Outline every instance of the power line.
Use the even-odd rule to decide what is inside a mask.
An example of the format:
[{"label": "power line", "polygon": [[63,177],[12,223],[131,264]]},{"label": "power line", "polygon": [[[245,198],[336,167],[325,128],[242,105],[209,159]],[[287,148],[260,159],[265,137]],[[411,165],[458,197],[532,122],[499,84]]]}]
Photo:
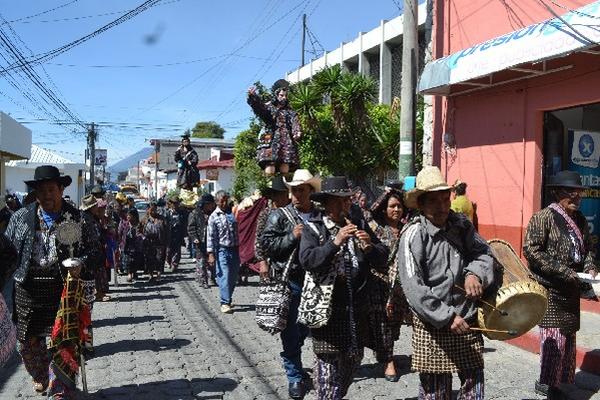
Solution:
[{"label": "power line", "polygon": [[562,22],[565,26],[569,27],[574,34],[580,38],[582,42],[587,42],[587,44],[597,44],[597,42],[589,38],[583,34],[577,29],[567,21],[559,15],[543,0],[538,0],[538,2],[542,4],[555,18]]},{"label": "power line", "polygon": [[13,69],[19,68],[23,68],[27,65],[34,64],[40,64],[50,60],[67,51],[87,41],[112,28],[133,18],[144,11],[158,4],[162,0],[148,0],[123,15],[115,20],[105,25],[89,34],[55,49],[34,57],[24,60],[19,63],[15,63],[4,69],[0,73],[3,74]]},{"label": "power line", "polygon": [[3,22],[1,25],[3,25],[7,23],[11,23],[24,21],[42,15],[49,13],[67,6],[74,3],[78,1],[79,0],[73,0],[68,2],[50,9],[31,15],[19,18],[14,20],[8,21]]}]

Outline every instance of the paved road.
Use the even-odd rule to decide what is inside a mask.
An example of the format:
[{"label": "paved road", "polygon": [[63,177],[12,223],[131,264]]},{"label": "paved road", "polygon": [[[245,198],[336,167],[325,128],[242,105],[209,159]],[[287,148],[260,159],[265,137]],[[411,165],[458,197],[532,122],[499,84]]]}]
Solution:
[{"label": "paved road", "polygon": [[[254,322],[254,302],[257,292],[257,280],[251,280],[251,285],[237,288],[234,296],[235,314],[225,316],[219,312],[217,288],[202,290],[194,280],[191,262],[185,257],[179,272],[166,275],[159,285],[148,285],[144,282],[122,285],[114,289],[112,302],[95,304],[93,317],[95,328],[96,356],[87,363],[88,379],[91,399],[123,400],[128,399],[205,399],[275,400],[287,398],[287,383],[279,359],[280,340],[261,331]],[[499,342],[486,341],[486,399],[541,399],[531,389],[538,370],[538,356]],[[347,397],[352,400],[391,399],[416,399],[417,376],[408,367],[410,348],[410,330],[406,328],[396,346],[402,376],[398,383],[390,383],[379,377],[382,373],[368,349],[364,361]],[[41,398],[33,393],[29,379],[17,356],[14,361],[0,372],[0,399]],[[578,373],[578,387],[567,388],[573,399],[600,399],[600,395],[593,395],[600,387],[600,377]],[[304,354],[305,368],[312,368],[313,358],[308,341]],[[315,399],[312,391],[306,396],[307,400]],[[580,389],[590,387],[594,392]]]}]

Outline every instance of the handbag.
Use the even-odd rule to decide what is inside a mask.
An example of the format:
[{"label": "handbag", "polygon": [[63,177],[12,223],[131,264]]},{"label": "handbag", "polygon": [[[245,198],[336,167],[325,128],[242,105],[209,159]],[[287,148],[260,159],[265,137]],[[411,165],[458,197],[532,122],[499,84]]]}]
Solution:
[{"label": "handbag", "polygon": [[[256,306],[256,313],[255,320],[260,328],[272,334],[278,333],[286,329],[289,312],[289,308],[291,300],[291,292],[288,286],[289,276],[291,266],[296,254],[297,246],[292,252],[283,270],[281,279],[264,282],[259,289],[259,294]],[[286,208],[281,208],[282,211],[294,226],[295,221]]]},{"label": "handbag", "polygon": [[278,333],[282,331],[286,328],[291,298],[291,292],[288,283],[290,267],[296,253],[296,249],[294,249],[283,271],[281,280],[265,282],[260,286],[258,299],[256,305],[256,313],[255,320],[260,328],[272,334]]},{"label": "handbag", "polygon": [[[331,317],[332,307],[332,297],[334,285],[337,274],[335,267],[326,274],[319,274],[307,271],[305,275],[298,314],[298,322],[310,328],[320,328],[326,325]],[[310,222],[308,224],[319,236],[319,243],[323,244],[324,239],[314,224]]]},{"label": "handbag", "polygon": [[0,294],[0,368],[10,359],[16,348],[16,328],[12,321],[8,308],[1,293]]}]

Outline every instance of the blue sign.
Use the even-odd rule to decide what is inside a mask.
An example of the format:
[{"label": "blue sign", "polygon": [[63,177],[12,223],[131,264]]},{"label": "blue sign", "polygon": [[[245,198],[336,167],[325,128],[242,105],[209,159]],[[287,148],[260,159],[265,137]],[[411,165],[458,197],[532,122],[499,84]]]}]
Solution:
[{"label": "blue sign", "polygon": [[589,187],[584,193],[580,206],[580,210],[586,218],[589,226],[593,242],[596,247],[596,253],[599,258],[600,254],[598,250],[598,244],[600,236],[600,167],[597,153],[600,140],[600,133],[569,130],[568,134],[569,147],[571,156],[568,165],[568,169],[576,172],[581,175],[583,184]]}]

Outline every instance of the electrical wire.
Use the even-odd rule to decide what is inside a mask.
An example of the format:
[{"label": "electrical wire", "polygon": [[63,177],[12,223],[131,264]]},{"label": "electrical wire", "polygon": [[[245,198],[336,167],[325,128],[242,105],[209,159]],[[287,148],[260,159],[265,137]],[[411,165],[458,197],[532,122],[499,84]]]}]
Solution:
[{"label": "electrical wire", "polygon": [[31,15],[23,17],[17,19],[4,22],[0,25],[4,25],[7,23],[11,23],[20,22],[40,16],[68,6],[78,1],[79,0],[73,0],[68,2],[50,9]]},{"label": "electrical wire", "polygon": [[577,29],[567,21],[559,15],[543,0],[538,0],[538,2],[542,4],[554,17],[560,21],[566,26],[571,29],[571,31],[581,39],[583,39],[579,41],[585,42],[583,43],[590,45],[598,44],[597,42],[589,38],[583,34]]},{"label": "electrical wire", "polygon": [[12,65],[0,71],[0,75],[1,75],[15,68],[23,68],[27,65],[34,64],[40,64],[48,61],[95,37],[106,31],[131,19],[150,8],[158,4],[162,0],[148,0],[131,10],[115,20],[105,25],[89,34],[71,42],[42,54],[33,57]]}]

